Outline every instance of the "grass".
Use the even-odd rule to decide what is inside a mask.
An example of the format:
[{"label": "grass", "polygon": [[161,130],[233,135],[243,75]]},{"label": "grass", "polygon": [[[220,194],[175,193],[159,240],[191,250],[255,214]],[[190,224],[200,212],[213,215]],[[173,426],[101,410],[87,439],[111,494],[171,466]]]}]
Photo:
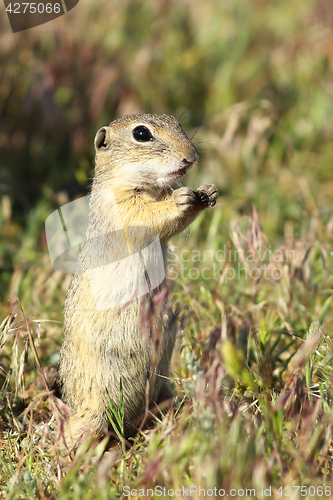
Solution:
[{"label": "grass", "polygon": [[[129,450],[124,449],[122,440],[107,450],[107,442],[84,442],[69,463],[50,452],[46,444],[51,442],[56,428],[55,404],[60,412],[59,400],[48,392],[49,381],[43,379],[36,363],[40,359],[45,370],[50,368],[52,356],[58,352],[58,339],[50,337],[47,323],[31,323],[31,331],[20,309],[6,318],[1,328],[5,381],[2,390],[3,435],[1,459],[2,469],[2,491],[5,498],[118,498],[128,492],[124,487],[136,490],[159,487],[173,490],[192,487],[193,498],[198,498],[193,488],[214,489],[255,489],[257,498],[263,498],[262,489],[271,489],[277,499],[280,486],[286,494],[289,485],[295,493],[298,486],[303,486],[304,498],[311,498],[312,488],[331,488],[332,448],[332,378],[333,342],[329,335],[331,320],[332,278],[325,268],[321,246],[317,240],[309,247],[291,242],[282,250],[294,249],[293,259],[275,262],[281,279],[253,279],[243,271],[241,279],[224,279],[232,268],[237,270],[238,262],[231,261],[224,265],[219,279],[202,282],[186,278],[177,280],[174,287],[175,307],[181,306],[183,331],[179,335],[172,364],[172,378],[178,398],[177,409],[158,420],[154,428],[139,435]],[[254,260],[241,265],[250,269],[260,269],[263,250],[260,246],[265,240],[260,224],[258,213],[254,208],[230,233],[230,250],[241,249]],[[203,253],[216,216],[212,213],[199,222],[187,241],[179,241],[178,255],[190,248],[198,248]],[[189,270],[197,269],[201,272],[210,265],[205,262],[196,262]],[[178,267],[173,263],[173,274]]]},{"label": "grass", "polygon": [[[333,180],[332,61],[331,57],[333,34],[329,1],[266,2],[261,0],[217,2],[87,2],[59,21],[60,33],[42,36],[33,31],[10,36],[2,16],[1,54],[4,62],[0,80],[0,271],[1,322],[0,333],[0,499],[122,499],[133,489],[132,499],[153,496],[201,498],[235,494],[235,498],[329,498],[333,492],[333,341],[332,204]],[[62,309],[70,277],[51,269],[44,233],[45,218],[56,208],[86,192],[92,169],[92,140],[97,128],[124,112],[169,112],[179,117],[187,109],[181,121],[189,136],[193,135],[201,154],[200,168],[191,169],[185,182],[193,188],[204,182],[215,182],[221,192],[217,205],[200,216],[183,234],[172,240],[168,272],[175,309],[179,312],[180,329],[171,365],[171,380],[178,399],[175,409],[156,419],[156,426],[139,434],[128,449],[121,437],[109,447],[107,441],[86,440],[68,461],[51,445],[61,439],[61,418],[67,411],[57,381],[57,366],[62,337]],[[121,420],[121,408],[110,409]]]},{"label": "grass", "polygon": [[122,445],[122,450],[124,454],[126,451],[126,447],[124,425],[124,414],[123,391],[122,382],[120,378],[120,400],[119,407],[114,403],[109,393],[108,388],[106,388],[107,399],[106,412],[111,425],[111,426],[119,439]]}]

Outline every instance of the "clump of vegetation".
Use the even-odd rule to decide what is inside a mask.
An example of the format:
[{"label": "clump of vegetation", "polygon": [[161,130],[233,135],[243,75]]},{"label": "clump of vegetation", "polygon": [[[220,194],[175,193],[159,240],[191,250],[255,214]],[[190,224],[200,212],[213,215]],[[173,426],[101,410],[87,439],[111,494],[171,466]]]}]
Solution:
[{"label": "clump of vegetation", "polygon": [[[58,20],[58,31],[41,33],[35,29],[12,36],[3,11],[1,19],[0,51],[3,62],[0,77],[0,293],[2,322],[0,329],[0,417],[1,438],[0,498],[101,499],[160,495],[203,497],[224,495],[248,498],[283,497],[323,498],[332,496],[333,378],[333,274],[332,269],[333,193],[332,42],[331,6],[329,0],[264,2],[260,0],[209,2],[87,0]],[[121,407],[108,410],[119,420],[114,441],[83,440],[76,454],[65,460],[56,448],[62,435],[62,420],[67,411],[57,381],[57,366],[62,337],[62,308],[70,277],[52,269],[46,247],[44,221],[54,209],[87,192],[93,168],[93,137],[97,129],[119,115],[137,112],[171,113],[180,118],[201,152],[201,169],[191,169],[186,183],[194,187],[203,182],[216,182],[221,195],[214,211],[202,214],[185,233],[172,241],[168,274],[181,326],[172,363],[171,379],[179,402],[163,417],[156,414],[154,427],[139,434],[128,446],[121,434]]]}]

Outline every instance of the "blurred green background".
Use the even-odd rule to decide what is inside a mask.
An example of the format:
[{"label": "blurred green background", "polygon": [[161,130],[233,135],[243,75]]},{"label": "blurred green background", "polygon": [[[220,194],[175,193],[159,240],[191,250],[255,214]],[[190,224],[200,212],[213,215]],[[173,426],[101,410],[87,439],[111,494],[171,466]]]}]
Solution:
[{"label": "blurred green background", "polygon": [[[49,24],[13,35],[3,7],[0,11],[0,195],[0,299],[6,312],[18,294],[30,313],[39,311],[47,299],[34,301],[37,283],[46,283],[53,275],[47,255],[44,228],[45,218],[58,206],[86,193],[93,174],[93,139],[97,129],[120,115],[140,112],[169,113],[180,119],[189,136],[194,133],[201,155],[201,171],[196,166],[187,181],[193,187],[202,180],[218,184],[223,215],[219,223],[219,234],[228,239],[227,223],[255,203],[265,232],[276,245],[288,236],[299,238],[323,225],[327,237],[331,238],[333,208],[332,197],[333,175],[333,21],[331,0],[273,0],[199,0],[192,2],[185,0],[82,0],[70,13]],[[41,266],[46,273],[44,282],[41,277]]]},{"label": "blurred green background", "polygon": [[[0,318],[1,351],[0,368],[0,431],[9,430],[2,444],[0,491],[7,498],[52,498],[72,499],[119,499],[123,484],[175,486],[193,484],[209,487],[275,487],[276,498],[281,485],[326,486],[325,480],[332,480],[333,333],[333,0],[82,0],[69,14],[43,26],[13,35],[2,2],[0,8]],[[175,114],[200,151],[200,162],[187,175],[186,183],[194,189],[204,182],[217,184],[221,196],[213,210],[205,210],[185,232],[172,240],[173,307],[181,310],[179,335],[171,364],[171,379],[180,404],[174,416],[168,415],[150,432],[140,437],[128,454],[103,455],[103,442],[92,455],[84,446],[68,470],[47,452],[43,454],[31,430],[31,421],[52,426],[53,412],[31,350],[33,337],[40,360],[52,389],[57,390],[56,375],[62,336],[62,309],[70,277],[52,269],[45,238],[45,220],[57,207],[88,193],[93,173],[93,141],[96,130],[121,115],[142,112]],[[268,269],[271,275],[264,279],[251,275],[225,280],[239,264],[248,271]],[[228,263],[217,260],[218,251],[240,252]],[[260,257],[267,250],[284,254],[283,262]],[[241,260],[241,253],[255,255],[254,261]],[[211,260],[202,258],[206,251],[212,254]],[[194,251],[202,257],[196,262]]]}]

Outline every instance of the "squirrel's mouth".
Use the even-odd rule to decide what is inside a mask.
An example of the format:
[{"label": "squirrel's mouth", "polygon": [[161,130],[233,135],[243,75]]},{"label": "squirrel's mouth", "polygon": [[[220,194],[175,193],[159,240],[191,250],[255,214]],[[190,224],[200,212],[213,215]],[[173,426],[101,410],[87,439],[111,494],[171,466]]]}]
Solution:
[{"label": "squirrel's mouth", "polygon": [[192,166],[194,163],[195,162],[190,162],[185,159],[183,159],[180,164],[180,166],[174,173],[174,177],[178,179],[182,178],[186,173]]}]

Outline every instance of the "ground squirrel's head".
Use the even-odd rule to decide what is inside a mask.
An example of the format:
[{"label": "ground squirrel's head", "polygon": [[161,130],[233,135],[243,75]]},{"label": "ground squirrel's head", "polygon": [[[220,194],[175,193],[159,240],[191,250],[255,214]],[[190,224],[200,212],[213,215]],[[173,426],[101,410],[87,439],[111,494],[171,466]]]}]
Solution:
[{"label": "ground squirrel's head", "polygon": [[120,178],[132,185],[141,186],[148,184],[169,185],[180,179],[198,158],[197,150],[193,143],[189,140],[179,123],[172,115],[139,114],[124,116],[101,128],[97,133],[95,139],[96,161],[96,175],[102,175],[104,179],[109,175],[113,178]]}]

